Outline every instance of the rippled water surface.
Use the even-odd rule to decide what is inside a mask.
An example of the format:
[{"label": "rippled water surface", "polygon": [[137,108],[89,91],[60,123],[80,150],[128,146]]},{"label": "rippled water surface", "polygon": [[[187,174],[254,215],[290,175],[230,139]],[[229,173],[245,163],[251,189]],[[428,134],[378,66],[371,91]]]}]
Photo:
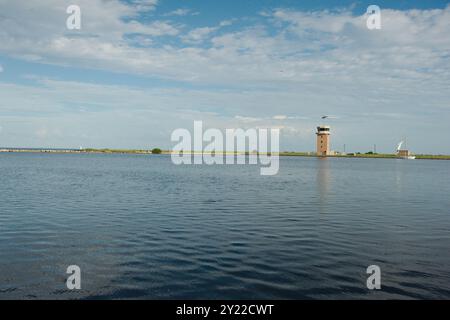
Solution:
[{"label": "rippled water surface", "polygon": [[[450,298],[450,161],[375,159],[325,159],[294,157],[282,157],[278,176],[259,176],[259,167],[254,165],[214,166],[174,166],[168,156],[83,154],[33,154],[3,153],[0,159],[0,299],[21,298],[149,298],[260,299],[273,298],[316,299],[355,298],[373,299]],[[71,292],[65,288],[66,267],[75,264],[82,269],[82,291]],[[366,268],[374,263],[382,270],[382,291],[369,291],[366,286]]]}]

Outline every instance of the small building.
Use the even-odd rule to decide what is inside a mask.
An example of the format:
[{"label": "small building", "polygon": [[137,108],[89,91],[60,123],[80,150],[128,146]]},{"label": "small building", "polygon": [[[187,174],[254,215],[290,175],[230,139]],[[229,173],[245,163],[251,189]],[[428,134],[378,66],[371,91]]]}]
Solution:
[{"label": "small building", "polygon": [[322,125],[317,127],[317,133],[316,131],[317,139],[317,155],[322,156],[324,156],[331,155],[330,148],[330,128],[331,127]]},{"label": "small building", "polygon": [[398,144],[397,151],[397,155],[399,158],[406,159],[415,159],[416,157],[410,153],[411,152],[407,149],[401,149],[404,143],[404,141],[402,141]]},{"label": "small building", "polygon": [[411,154],[409,150],[402,149],[404,150],[398,150],[398,156],[401,157],[407,157],[411,156]]}]

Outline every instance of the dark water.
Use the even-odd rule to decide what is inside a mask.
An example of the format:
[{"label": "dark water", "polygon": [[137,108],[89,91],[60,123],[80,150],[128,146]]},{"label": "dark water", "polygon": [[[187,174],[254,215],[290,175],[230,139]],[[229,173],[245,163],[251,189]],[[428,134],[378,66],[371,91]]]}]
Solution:
[{"label": "dark water", "polygon": [[[174,166],[168,156],[123,155],[28,154],[0,153],[0,299],[21,298],[207,298],[248,298],[312,298],[316,299],[353,298],[373,299],[450,298],[450,161],[366,159],[350,159],[282,158],[278,176],[259,176],[259,166]],[[66,267],[73,264],[80,266],[82,273],[82,290],[75,292],[66,290]],[[373,263],[381,267],[383,289],[371,292],[366,286],[366,268]]]}]

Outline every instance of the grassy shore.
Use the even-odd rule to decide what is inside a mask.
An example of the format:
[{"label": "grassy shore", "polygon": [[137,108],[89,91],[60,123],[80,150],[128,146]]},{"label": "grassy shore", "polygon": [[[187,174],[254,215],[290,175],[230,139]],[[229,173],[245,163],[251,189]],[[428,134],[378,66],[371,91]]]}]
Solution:
[{"label": "grassy shore", "polygon": [[75,149],[51,149],[41,148],[43,149],[35,148],[0,148],[0,152],[30,153],[111,153],[134,154],[148,154],[153,152],[150,150],[145,150],[123,149],[79,149],[81,150]]},{"label": "grassy shore", "polygon": [[88,148],[90,149],[86,149],[80,150],[80,152],[89,153],[111,153],[130,154],[151,154],[152,152],[151,150],[139,149],[94,149]]},{"label": "grassy shore", "polygon": [[[397,155],[393,154],[367,154],[357,153],[353,154],[343,154],[329,155],[325,157],[344,158],[397,158]],[[280,156],[295,156],[318,157],[316,153],[312,152],[308,153],[304,152],[280,152]],[[449,158],[450,160],[450,155]]]},{"label": "grassy shore", "polygon": [[450,160],[450,156],[448,155],[427,155],[423,154],[425,155],[416,155],[416,159],[423,159],[440,160]]},{"label": "grassy shore", "polygon": [[[341,154],[326,156],[332,158],[381,158],[394,159],[399,157],[395,154],[368,154],[356,153],[354,154]],[[416,154],[416,159],[444,160],[450,160],[450,155],[440,155],[420,154]],[[296,156],[313,157],[317,157],[316,153],[296,152],[280,152],[280,156]]]},{"label": "grassy shore", "polygon": [[[23,152],[46,153],[89,153],[112,154],[150,154],[155,153],[155,149],[108,149],[110,148],[98,149],[91,148],[76,150],[78,149],[47,149],[11,148],[7,148],[3,149],[0,149],[0,152]],[[330,158],[378,158],[389,159],[398,158],[396,154],[369,154],[355,153],[353,154],[341,154],[326,156]],[[450,155],[417,154],[415,159],[445,160],[450,160]],[[284,151],[277,154],[280,156],[288,156],[311,157],[318,157],[314,152],[296,152]],[[171,151],[167,150],[161,150],[156,153],[166,154],[171,154]],[[227,152],[223,154],[229,155],[236,154],[231,152]],[[200,152],[185,152],[187,153],[200,154]],[[236,153],[241,155],[249,153]]]}]

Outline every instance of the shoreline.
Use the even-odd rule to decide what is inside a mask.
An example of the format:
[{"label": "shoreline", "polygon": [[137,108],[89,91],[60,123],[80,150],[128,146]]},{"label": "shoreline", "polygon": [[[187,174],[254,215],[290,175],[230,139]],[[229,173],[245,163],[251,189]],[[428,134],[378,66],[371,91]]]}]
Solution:
[{"label": "shoreline", "polygon": [[[69,154],[153,154],[152,150],[140,149],[91,149],[93,148],[79,150],[75,149],[62,149],[40,148],[0,148],[0,153],[53,153],[62,154],[60,153]],[[397,155],[393,154],[342,154],[323,156],[319,156],[312,152],[294,152],[284,151],[277,154],[281,157],[285,156],[302,157],[335,158],[361,158],[384,159],[400,159]],[[417,154],[415,159],[436,160],[450,160],[450,155],[441,155]],[[257,153],[235,152],[234,153],[228,152],[221,152],[217,154],[228,155],[257,155]],[[162,150],[160,154],[171,154],[171,151],[166,150]],[[186,153],[195,154],[202,154],[199,152],[191,152]]]}]

